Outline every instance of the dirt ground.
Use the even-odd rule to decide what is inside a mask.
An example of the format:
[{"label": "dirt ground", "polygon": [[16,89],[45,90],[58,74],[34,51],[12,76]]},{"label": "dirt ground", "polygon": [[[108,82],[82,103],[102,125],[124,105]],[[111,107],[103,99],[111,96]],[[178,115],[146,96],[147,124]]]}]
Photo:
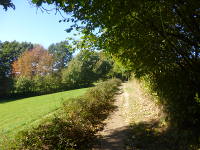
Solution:
[{"label": "dirt ground", "polygon": [[[98,132],[97,136],[99,137],[97,144],[94,146],[92,150],[133,150],[134,148],[134,143],[128,143],[127,145],[128,139],[128,135],[130,130],[130,126],[132,123],[143,122],[147,121],[158,120],[161,118],[162,114],[159,107],[156,104],[150,95],[146,94],[141,87],[140,83],[136,80],[133,80],[126,83],[123,83],[121,87],[121,94],[120,94],[116,96],[116,100],[114,105],[117,107],[115,111],[106,119],[104,123],[106,124],[103,130],[99,132]],[[134,134],[133,137],[134,139]]]}]

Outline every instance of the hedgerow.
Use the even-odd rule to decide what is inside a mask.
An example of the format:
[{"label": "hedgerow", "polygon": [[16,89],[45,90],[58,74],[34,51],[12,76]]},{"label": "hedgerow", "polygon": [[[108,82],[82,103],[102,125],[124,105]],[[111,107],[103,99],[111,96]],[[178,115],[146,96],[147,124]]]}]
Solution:
[{"label": "hedgerow", "polygon": [[93,140],[96,132],[102,128],[102,122],[110,111],[114,109],[113,104],[114,99],[114,95],[116,94],[119,89],[118,87],[121,83],[121,81],[117,79],[112,79],[107,81],[100,83],[95,87],[92,88],[83,96],[65,101],[62,106],[59,113],[52,118],[45,121],[38,126],[26,131],[23,131],[17,135],[15,141],[9,145],[11,145],[10,149],[21,149],[32,150],[45,149],[52,150],[57,149],[55,150],[74,149],[82,149],[80,150],[86,149],[91,146]]}]

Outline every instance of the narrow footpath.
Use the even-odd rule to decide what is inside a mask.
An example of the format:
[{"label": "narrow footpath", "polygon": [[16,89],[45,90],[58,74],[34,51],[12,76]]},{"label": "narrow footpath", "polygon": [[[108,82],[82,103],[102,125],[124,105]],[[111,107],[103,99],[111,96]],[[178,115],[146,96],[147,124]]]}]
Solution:
[{"label": "narrow footpath", "polygon": [[129,147],[131,146],[130,142],[127,147],[128,135],[128,134],[130,130],[130,124],[132,123],[152,120],[157,119],[155,120],[159,119],[160,113],[160,109],[152,102],[151,97],[150,97],[144,93],[139,83],[135,80],[132,81],[127,83],[123,83],[121,87],[121,94],[120,94],[116,96],[116,100],[114,104],[117,107],[115,111],[112,113],[110,115],[104,122],[106,124],[103,130],[97,133],[98,141],[98,143],[91,149],[94,150],[134,150],[134,146]]},{"label": "narrow footpath", "polygon": [[127,114],[125,110],[128,110],[129,105],[128,98],[128,94],[125,90],[125,89],[127,85],[126,83],[123,83],[121,89],[122,94],[117,95],[116,100],[114,105],[117,107],[115,111],[106,119],[104,123],[106,124],[104,128],[104,130],[100,131],[97,135],[99,138],[98,146],[97,144],[93,149],[94,150],[121,150],[125,149],[125,139],[126,139],[129,128],[129,123],[130,123],[128,119]]}]

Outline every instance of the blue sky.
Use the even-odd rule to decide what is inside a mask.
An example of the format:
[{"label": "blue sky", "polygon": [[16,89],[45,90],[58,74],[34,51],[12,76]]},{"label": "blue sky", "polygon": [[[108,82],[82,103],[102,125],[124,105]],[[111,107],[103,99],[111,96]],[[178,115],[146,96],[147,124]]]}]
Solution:
[{"label": "blue sky", "polygon": [[56,16],[54,11],[50,12],[50,14],[43,12],[43,13],[39,10],[38,10],[33,6],[29,4],[28,0],[13,0],[14,5],[15,3],[16,8],[15,10],[11,9],[7,9],[9,10],[4,12],[3,7],[0,7],[0,39],[2,42],[7,41],[11,41],[15,40],[20,42],[25,41],[40,44],[47,48],[50,44],[59,42],[64,40],[68,37],[72,37],[72,33],[68,33],[63,30],[68,29],[66,28],[70,27],[70,23],[65,23],[63,22],[59,23],[59,20],[63,18],[62,17],[58,12]]}]

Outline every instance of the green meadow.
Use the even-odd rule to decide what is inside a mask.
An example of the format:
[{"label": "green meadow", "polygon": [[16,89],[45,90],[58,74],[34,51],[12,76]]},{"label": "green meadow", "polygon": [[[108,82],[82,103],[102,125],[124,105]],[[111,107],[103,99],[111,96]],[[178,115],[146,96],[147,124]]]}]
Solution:
[{"label": "green meadow", "polygon": [[66,100],[69,98],[71,98],[79,96],[85,93],[88,88],[84,88],[82,89],[72,90],[68,91],[45,95],[26,98],[15,100],[10,101],[2,100],[0,102],[0,136],[7,135],[14,135],[19,131],[26,128],[30,127],[46,117],[53,114],[57,110],[64,100]]}]

